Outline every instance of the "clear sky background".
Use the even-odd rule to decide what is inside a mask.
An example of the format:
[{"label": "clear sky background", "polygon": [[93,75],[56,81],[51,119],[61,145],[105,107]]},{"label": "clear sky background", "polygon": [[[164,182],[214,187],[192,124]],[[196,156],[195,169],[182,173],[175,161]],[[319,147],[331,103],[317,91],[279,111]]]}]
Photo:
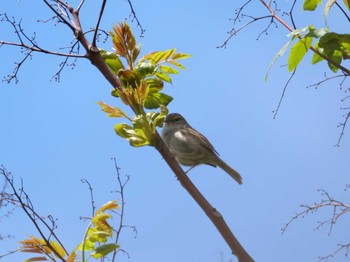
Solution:
[{"label": "clear sky background", "polygon": [[[348,106],[348,100],[341,102],[350,83],[344,82],[344,89],[340,91],[339,82],[329,82],[316,89],[306,87],[323,79],[324,72],[331,76],[325,64],[310,66],[311,54],[300,66],[287,91],[277,118],[273,119],[272,111],[276,108],[284,86],[290,75],[285,66],[287,56],[282,57],[271,70],[268,81],[264,82],[265,74],[273,57],[288,40],[286,29],[272,25],[267,35],[257,36],[267,27],[268,21],[253,24],[230,41],[226,49],[216,49],[227,37],[226,33],[231,27],[230,20],[242,1],[154,1],[133,4],[139,19],[146,31],[142,41],[143,53],[176,47],[178,51],[189,53],[193,56],[184,62],[187,69],[173,79],[173,85],[168,85],[164,91],[175,98],[169,106],[169,111],[181,113],[191,125],[207,136],[225,161],[241,172],[244,184],[240,186],[221,170],[206,166],[197,167],[188,174],[204,195],[222,214],[241,243],[256,261],[317,261],[318,257],[332,253],[337,248],[337,244],[350,242],[348,217],[339,220],[329,236],[327,227],[316,230],[317,222],[331,217],[333,210],[325,210],[296,221],[282,236],[281,228],[299,209],[300,204],[311,204],[321,199],[318,189],[324,189],[340,200],[348,201],[349,195],[344,189],[349,180],[350,132],[347,128],[340,147],[334,147],[342,130],[336,126],[343,120],[344,111],[339,108]],[[122,173],[132,176],[125,193],[126,203],[125,223],[137,227],[137,236],[127,228],[123,231],[120,245],[131,257],[120,254],[119,261],[216,262],[236,261],[225,242],[203,212],[181,186],[156,150],[150,147],[134,148],[114,133],[113,126],[120,120],[108,118],[95,102],[102,101],[124,108],[121,102],[111,97],[109,84],[88,61],[79,60],[74,68],[66,67],[59,83],[50,80],[63,59],[35,53],[32,60],[25,63],[18,74],[19,84],[0,82],[0,161],[13,175],[18,188],[21,180],[37,211],[44,216],[49,214],[58,219],[57,233],[70,251],[81,242],[87,224],[79,217],[91,215],[91,208],[88,187],[80,179],[87,179],[92,185],[97,206],[115,198],[116,194],[111,192],[117,188],[112,157],[116,157]],[[63,26],[35,22],[49,18],[53,15],[41,1],[19,1],[1,0],[0,11],[21,20],[24,30],[29,34],[37,31],[37,43],[48,49],[69,46],[74,36]],[[0,242],[0,254],[18,247],[17,242],[31,235],[38,235],[20,209],[8,218],[1,218],[0,231],[2,235],[12,234],[13,238]],[[101,26],[108,31],[113,25],[127,18],[137,36],[140,31],[128,16],[130,12],[126,1],[109,1]],[[2,46],[0,50],[0,69],[1,77],[11,74],[15,63],[23,56],[18,48]],[[87,1],[81,13],[84,30],[94,26],[99,10],[99,1]],[[302,12],[298,5],[295,11],[297,26],[301,28],[312,23],[317,27],[323,27],[322,10],[317,13],[320,17],[315,21],[316,15]],[[344,33],[349,24],[335,11],[331,11],[330,28]],[[15,41],[13,29],[0,22],[0,39]],[[268,14],[257,0],[249,10],[250,15]],[[3,261],[18,261],[28,258],[30,254],[17,254],[3,259]],[[291,2],[280,1],[279,8],[287,10]],[[101,48],[112,50],[112,44],[108,40]],[[345,261],[343,252],[331,261]]]}]

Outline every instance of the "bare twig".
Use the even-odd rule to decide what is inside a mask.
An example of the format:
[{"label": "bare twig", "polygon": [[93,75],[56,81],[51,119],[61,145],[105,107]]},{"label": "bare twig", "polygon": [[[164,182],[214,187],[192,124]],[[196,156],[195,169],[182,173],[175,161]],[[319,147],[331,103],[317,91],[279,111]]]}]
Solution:
[{"label": "bare twig", "polygon": [[232,37],[236,35],[242,30],[251,24],[256,22],[260,20],[263,20],[268,18],[272,18],[272,16],[270,15],[259,17],[255,17],[244,15],[247,17],[251,18],[252,20],[248,22],[239,28],[238,29],[234,28],[233,28],[228,32],[229,36],[220,46],[217,46],[217,48],[225,48]]},{"label": "bare twig", "polygon": [[101,5],[100,12],[98,17],[96,26],[95,27],[94,34],[92,42],[91,47],[92,48],[96,50],[97,53],[98,51],[98,49],[96,45],[96,41],[97,35],[99,28],[99,27],[103,14],[107,0],[103,0]]},{"label": "bare twig", "polygon": [[[123,228],[128,227],[132,229],[137,235],[137,231],[135,226],[131,226],[127,225],[124,224],[125,208],[125,197],[124,192],[125,194],[125,187],[130,180],[130,175],[125,175],[126,179],[123,181],[121,177],[120,170],[120,168],[117,163],[116,158],[112,158],[117,176],[116,175],[119,190],[114,191],[119,194],[120,200],[119,225],[117,229],[114,231],[116,232],[115,243],[117,244],[119,243],[119,239]],[[116,260],[116,257],[117,253],[121,251],[129,257],[130,257],[127,251],[126,251],[122,249],[116,249],[118,250],[114,250],[112,257],[112,262]]]},{"label": "bare twig", "polygon": [[339,123],[338,127],[341,127],[341,132],[338,140],[336,146],[339,147],[342,139],[345,132],[345,129],[348,121],[350,117],[350,111],[348,111],[344,116],[345,120],[341,123]]},{"label": "bare twig", "polygon": [[96,216],[95,215],[95,212],[96,208],[94,199],[93,190],[93,189],[90,183],[87,179],[82,179],[81,181],[82,183],[86,183],[88,186],[90,194],[90,199],[92,210],[92,217]]},{"label": "bare twig", "polygon": [[[66,261],[57,251],[51,244],[50,239],[52,237],[60,244],[68,256],[68,253],[57,236],[54,231],[56,228],[56,224],[54,219],[50,216],[48,217],[52,225],[50,226],[45,220],[45,219],[36,212],[32,203],[28,195],[24,190],[23,186],[23,182],[18,192],[15,187],[12,176],[3,166],[0,166],[0,173],[5,179],[9,185],[13,193],[12,196],[11,201],[14,201],[14,204],[18,204],[20,208],[24,211],[26,215],[30,220],[44,241],[46,245],[61,261]],[[48,229],[49,235],[48,238],[43,231],[43,230],[39,223],[43,223],[44,228]]]},{"label": "bare twig", "polygon": [[347,19],[349,23],[350,22],[350,18],[347,12],[342,8],[338,2],[335,2],[335,4],[340,10]]},{"label": "bare twig", "polygon": [[135,20],[137,24],[137,27],[141,28],[140,29],[140,37],[143,37],[145,32],[145,30],[141,24],[137,16],[132,3],[131,0],[127,0],[128,3],[131,11],[130,17],[132,18],[131,21]]},{"label": "bare twig", "polygon": [[[320,200],[319,202],[316,202],[312,205],[301,205],[302,211],[298,212],[283,226],[281,230],[283,235],[292,222],[307,215],[314,213],[320,209],[329,208],[331,209],[331,215],[329,218],[322,221],[318,221],[315,230],[317,230],[325,226],[329,226],[328,235],[330,235],[333,229],[339,218],[347,214],[350,210],[350,205],[342,202],[333,198],[329,193],[322,189],[318,190],[321,194],[321,196],[326,198]],[[338,244],[338,248],[332,253],[328,255],[323,257],[318,257],[322,260],[334,257],[334,255],[345,249],[345,255],[347,256],[349,251],[350,243],[346,244]],[[348,186],[344,189],[346,190],[349,188]]]},{"label": "bare twig", "polygon": [[319,260],[321,261],[322,260],[326,260],[326,261],[331,258],[335,258],[333,257],[338,254],[340,251],[345,250],[344,252],[345,252],[344,256],[347,257],[349,253],[350,245],[350,243],[346,244],[337,244],[338,248],[333,252],[331,254],[324,256],[319,256]]},{"label": "bare twig", "polygon": [[286,90],[290,83],[290,82],[294,76],[296,71],[296,69],[295,69],[290,76],[286,83],[284,87],[278,104],[276,109],[274,110],[273,111],[273,119],[275,119],[278,113],[284,97]]}]

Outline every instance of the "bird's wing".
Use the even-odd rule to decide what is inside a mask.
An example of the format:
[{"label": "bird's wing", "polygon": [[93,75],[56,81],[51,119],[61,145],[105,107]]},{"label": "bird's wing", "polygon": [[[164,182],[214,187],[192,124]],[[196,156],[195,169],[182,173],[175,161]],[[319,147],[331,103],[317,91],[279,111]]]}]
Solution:
[{"label": "bird's wing", "polygon": [[197,140],[199,143],[199,144],[218,155],[220,154],[215,150],[215,148],[214,147],[205,136],[200,133],[194,129],[192,128],[187,128],[186,131],[190,133],[192,138]]}]

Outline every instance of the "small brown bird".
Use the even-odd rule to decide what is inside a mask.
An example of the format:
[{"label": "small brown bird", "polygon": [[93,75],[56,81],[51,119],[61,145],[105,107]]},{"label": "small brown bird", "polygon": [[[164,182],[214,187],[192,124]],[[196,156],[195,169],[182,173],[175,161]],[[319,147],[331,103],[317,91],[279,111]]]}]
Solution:
[{"label": "small brown bird", "polygon": [[175,158],[181,165],[193,167],[202,164],[206,164],[215,167],[219,167],[227,173],[240,184],[242,184],[242,178],[239,173],[232,168],[223,161],[213,146],[206,137],[191,127],[181,115],[177,113],[172,113],[167,116],[165,120],[165,126],[162,131],[162,136],[164,141]]}]

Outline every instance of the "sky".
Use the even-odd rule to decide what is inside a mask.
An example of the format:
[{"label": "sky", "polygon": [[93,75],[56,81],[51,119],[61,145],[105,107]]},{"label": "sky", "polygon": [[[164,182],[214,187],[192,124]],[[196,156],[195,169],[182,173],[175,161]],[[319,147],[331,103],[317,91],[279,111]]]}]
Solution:
[{"label": "sky", "polygon": [[[313,204],[322,198],[319,189],[324,189],[335,198],[347,202],[350,193],[344,189],[349,182],[350,131],[348,126],[339,148],[335,147],[342,129],[337,127],[345,112],[339,109],[348,106],[348,100],[342,101],[350,84],[346,81],[341,89],[338,81],[330,81],[316,88],[308,86],[322,80],[325,74],[332,76],[325,64],[311,65],[311,54],[307,55],[299,67],[286,92],[275,120],[272,112],[277,106],[289,74],[286,67],[287,55],[279,59],[270,71],[268,80],[264,81],[265,75],[274,56],[288,40],[287,31],[281,26],[272,25],[267,32],[258,37],[268,24],[267,20],[249,26],[230,41],[226,48],[217,48],[227,38],[235,11],[244,2],[238,1],[224,1],[214,4],[209,1],[164,1],[152,0],[144,4],[135,2],[134,7],[138,18],[146,31],[142,38],[136,37],[143,46],[141,56],[151,51],[174,48],[193,56],[184,62],[186,70],[173,77],[173,84],[166,87],[165,92],[175,98],[168,107],[171,112],[181,113],[191,125],[205,135],[212,143],[224,161],[240,172],[243,178],[243,185],[239,187],[224,171],[207,166],[199,166],[189,172],[189,177],[212,205],[220,212],[239,241],[256,261],[314,261],[335,251],[338,243],[349,243],[349,219],[345,216],[337,222],[330,235],[328,225],[316,230],[317,222],[331,217],[332,209],[324,209],[296,221],[281,235],[281,229],[300,208],[300,204]],[[51,215],[57,219],[57,233],[70,251],[80,243],[87,225],[80,217],[91,216],[90,189],[80,181],[85,178],[92,185],[96,207],[116,198],[116,172],[111,158],[115,157],[122,175],[131,175],[125,190],[125,224],[136,227],[137,234],[127,227],[123,230],[119,245],[130,254],[119,254],[119,261],[142,262],[152,261],[185,262],[213,261],[220,262],[237,261],[224,241],[204,213],[182,187],[157,151],[150,147],[134,148],[114,133],[113,125],[122,121],[106,117],[97,104],[98,100],[118,106],[129,112],[120,101],[110,96],[111,86],[88,61],[79,60],[73,68],[66,66],[58,83],[52,80],[62,59],[37,53],[21,67],[17,83],[0,82],[0,116],[1,124],[0,147],[0,162],[13,174],[16,187],[20,188],[21,180],[37,211],[43,216]],[[29,34],[36,32],[37,42],[45,48],[54,50],[69,46],[74,37],[64,26],[38,22],[53,16],[42,1],[16,1],[2,0],[0,4],[1,12],[20,20],[25,31]],[[37,233],[26,216],[18,208],[9,218],[1,217],[7,209],[1,208],[0,234],[13,236],[1,242],[0,254],[17,249],[19,241]],[[129,16],[130,10],[126,1],[109,1],[101,26],[108,31],[115,24],[127,19],[137,37],[141,31]],[[24,56],[18,48],[2,46],[0,50],[0,69],[1,77],[11,74],[15,64]],[[321,11],[315,14],[304,13],[298,5],[295,10],[296,25],[301,28],[313,23],[316,27],[325,27]],[[94,26],[100,5],[88,0],[80,13],[85,31]],[[335,30],[345,33],[345,21],[339,13],[331,10],[329,24]],[[0,23],[0,40],[16,41],[13,31],[8,24]],[[253,16],[266,15],[262,5],[257,1],[246,11]],[[29,254],[17,253],[1,261],[19,261],[29,258]],[[113,50],[110,40],[99,45],[102,49]],[[290,1],[279,1],[279,8],[288,10]],[[330,261],[345,261],[344,251]],[[74,6],[79,1],[67,1]]]}]

